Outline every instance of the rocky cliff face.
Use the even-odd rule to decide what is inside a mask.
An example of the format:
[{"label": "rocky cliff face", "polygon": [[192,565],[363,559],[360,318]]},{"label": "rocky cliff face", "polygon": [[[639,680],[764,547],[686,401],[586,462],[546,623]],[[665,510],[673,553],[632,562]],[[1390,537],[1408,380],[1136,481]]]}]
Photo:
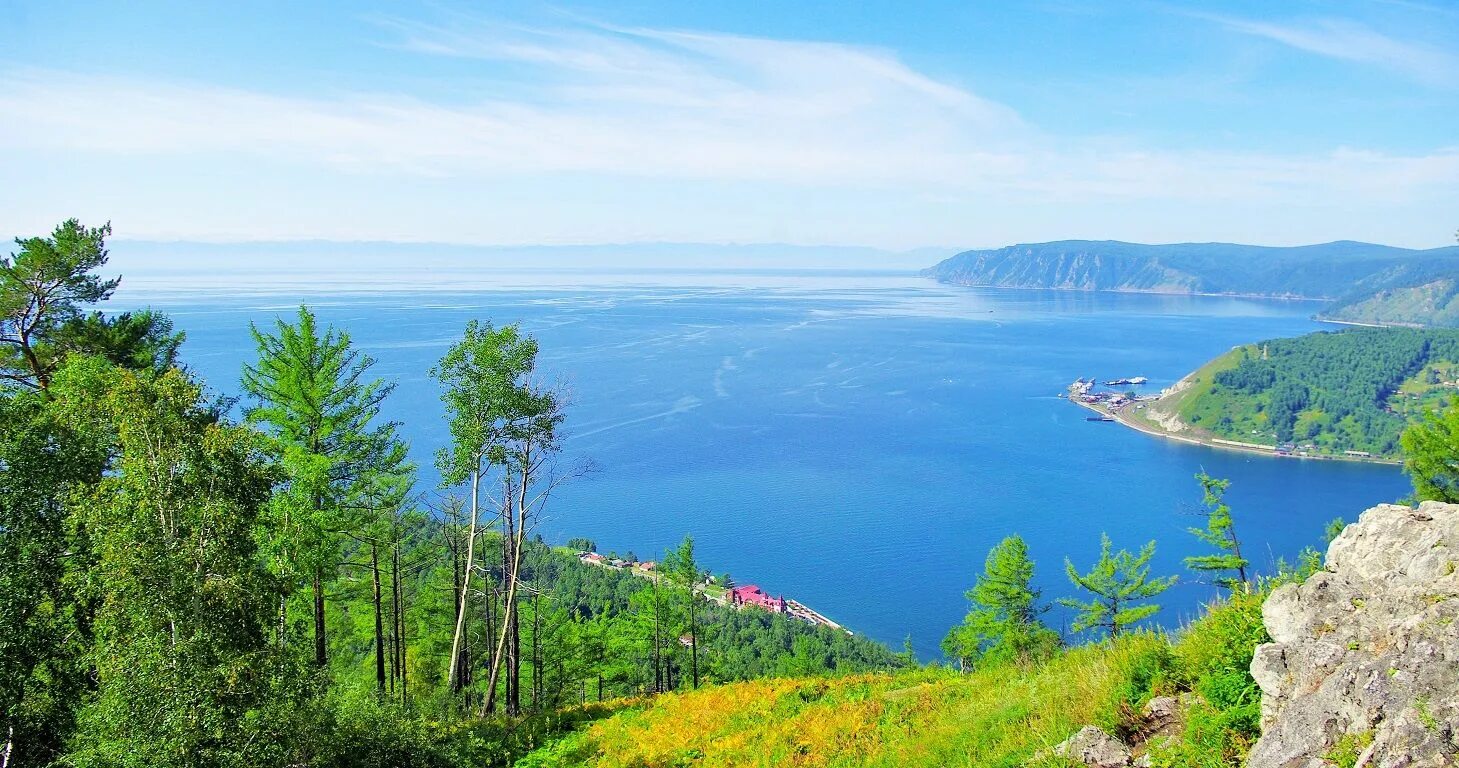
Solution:
[{"label": "rocky cliff face", "polygon": [[1459,506],[1427,502],[1416,508],[1385,504],[1369,510],[1330,544],[1326,568],[1300,584],[1278,588],[1263,606],[1263,619],[1273,642],[1258,648],[1250,670],[1263,691],[1263,734],[1248,758],[1250,768],[1315,768],[1332,765],[1381,768],[1459,766],[1459,572]]}]

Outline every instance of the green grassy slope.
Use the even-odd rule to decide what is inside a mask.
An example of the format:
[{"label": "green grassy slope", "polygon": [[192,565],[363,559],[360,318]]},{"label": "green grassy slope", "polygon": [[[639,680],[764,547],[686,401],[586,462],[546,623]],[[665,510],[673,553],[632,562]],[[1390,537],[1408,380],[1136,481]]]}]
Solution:
[{"label": "green grassy slope", "polygon": [[1075,647],[1042,664],[981,669],[967,674],[944,668],[894,674],[751,681],[643,700],[519,761],[522,768],[665,766],[1021,766],[1029,763],[1085,725],[1094,724],[1137,744],[1144,736],[1143,705],[1154,695],[1185,695],[1185,728],[1167,741],[1137,745],[1136,752],[1149,752],[1155,765],[1237,766],[1257,731],[1259,693],[1246,670],[1256,644],[1266,639],[1260,623],[1261,595],[1242,595],[1218,606],[1175,639],[1154,633],[1129,635],[1116,642]]}]

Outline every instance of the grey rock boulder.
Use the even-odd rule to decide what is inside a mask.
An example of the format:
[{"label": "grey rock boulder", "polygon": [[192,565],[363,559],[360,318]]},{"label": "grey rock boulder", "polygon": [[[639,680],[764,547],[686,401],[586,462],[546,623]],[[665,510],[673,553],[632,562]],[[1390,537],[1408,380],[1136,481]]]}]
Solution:
[{"label": "grey rock boulder", "polygon": [[1123,768],[1130,765],[1131,753],[1128,747],[1098,727],[1091,725],[1083,728],[1068,739],[1052,748],[1052,755],[1093,768]]},{"label": "grey rock boulder", "polygon": [[1313,768],[1332,764],[1328,757],[1340,748],[1357,752],[1359,768],[1422,768],[1459,765],[1459,569],[1459,506],[1427,502],[1417,507],[1382,505],[1368,510],[1329,545],[1325,571],[1274,591],[1263,606],[1263,622],[1273,642],[1257,648],[1250,671],[1262,690],[1262,735],[1248,757],[1249,768]]}]

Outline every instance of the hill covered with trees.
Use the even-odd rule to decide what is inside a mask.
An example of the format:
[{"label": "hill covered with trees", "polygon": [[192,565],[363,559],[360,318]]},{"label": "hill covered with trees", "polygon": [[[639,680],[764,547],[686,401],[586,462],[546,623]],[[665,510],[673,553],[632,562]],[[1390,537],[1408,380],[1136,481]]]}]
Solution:
[{"label": "hill covered with trees", "polygon": [[1312,455],[1347,455],[1350,450],[1392,459],[1399,456],[1401,433],[1426,411],[1444,408],[1459,392],[1459,331],[1392,328],[1355,328],[1334,332],[1319,332],[1295,338],[1276,339],[1238,347],[1193,372],[1146,410],[1149,417],[1181,432],[1261,445]]},{"label": "hill covered with trees", "polygon": [[922,272],[926,276],[950,284],[996,287],[1237,295],[1334,300],[1335,304],[1319,313],[1325,318],[1382,324],[1448,325],[1456,321],[1449,306],[1455,278],[1459,278],[1459,247],[1415,250],[1348,241],[1296,247],[1270,247],[1220,243],[1151,245],[1110,241],[1061,241],[961,252]]}]

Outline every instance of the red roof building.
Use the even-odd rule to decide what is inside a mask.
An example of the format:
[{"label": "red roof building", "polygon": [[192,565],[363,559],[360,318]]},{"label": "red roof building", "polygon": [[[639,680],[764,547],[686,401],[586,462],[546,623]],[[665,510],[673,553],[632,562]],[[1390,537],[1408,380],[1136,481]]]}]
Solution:
[{"label": "red roof building", "polygon": [[730,596],[732,605],[739,607],[750,605],[757,606],[776,613],[785,613],[787,609],[786,602],[783,597],[773,597],[755,585],[744,585],[732,590]]}]

